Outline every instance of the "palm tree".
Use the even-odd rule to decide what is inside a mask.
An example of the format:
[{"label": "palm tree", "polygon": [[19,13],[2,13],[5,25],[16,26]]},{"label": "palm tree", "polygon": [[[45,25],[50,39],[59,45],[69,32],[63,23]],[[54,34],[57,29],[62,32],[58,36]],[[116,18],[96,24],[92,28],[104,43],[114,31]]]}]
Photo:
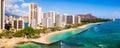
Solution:
[{"label": "palm tree", "polygon": [[12,38],[13,37],[13,33],[7,30],[3,30],[0,34],[1,37],[10,38]]},{"label": "palm tree", "polygon": [[73,28],[72,27],[72,25],[65,25],[65,29]]},{"label": "palm tree", "polygon": [[48,33],[48,28],[44,27],[41,31],[45,33]]}]

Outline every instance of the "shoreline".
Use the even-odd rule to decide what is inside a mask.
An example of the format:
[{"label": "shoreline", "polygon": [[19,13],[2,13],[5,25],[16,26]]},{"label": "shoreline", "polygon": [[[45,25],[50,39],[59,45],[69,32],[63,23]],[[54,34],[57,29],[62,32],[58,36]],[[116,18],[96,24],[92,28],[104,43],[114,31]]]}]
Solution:
[{"label": "shoreline", "polygon": [[[34,42],[45,44],[51,44],[51,42],[49,40],[50,37],[56,35],[56,34],[65,33],[71,31],[78,30],[79,29],[83,29],[88,26],[94,24],[100,24],[104,22],[99,22],[101,23],[91,23],[80,26],[76,28],[72,28],[59,31],[55,31],[55,32],[48,33],[44,36],[43,36],[40,38],[31,40]],[[56,40],[55,42],[57,42]]]},{"label": "shoreline", "polygon": [[9,38],[1,39],[0,40],[0,47],[8,48],[12,48],[18,44],[16,43],[23,42],[28,42],[26,41],[31,40],[26,38],[20,37],[14,37],[16,38],[7,39]]},{"label": "shoreline", "polygon": [[39,37],[41,38],[33,39],[29,39],[21,37],[14,38],[8,39],[0,39],[0,47],[9,48],[11,48],[17,45],[16,43],[23,42],[31,41],[34,42],[45,44],[51,44],[51,43],[48,39],[52,36],[57,35],[55,34],[65,33],[70,31],[74,31],[75,30],[84,28],[92,24],[101,24],[101,22],[97,23],[91,23],[80,26],[76,28],[72,28],[59,31],[56,31],[48,33],[43,36]]}]

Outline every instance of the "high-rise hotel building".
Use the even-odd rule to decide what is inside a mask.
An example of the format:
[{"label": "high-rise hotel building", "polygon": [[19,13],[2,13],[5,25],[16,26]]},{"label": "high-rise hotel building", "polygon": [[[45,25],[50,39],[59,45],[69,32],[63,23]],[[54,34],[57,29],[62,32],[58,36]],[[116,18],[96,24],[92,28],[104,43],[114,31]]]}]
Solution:
[{"label": "high-rise hotel building", "polygon": [[0,0],[0,30],[3,29],[4,29],[4,22],[5,10],[4,6],[5,4],[4,5],[5,1],[6,0]]},{"label": "high-rise hotel building", "polygon": [[69,24],[67,25],[72,24],[76,24],[81,23],[81,18],[79,16],[73,15],[67,15],[66,20],[66,24]]},{"label": "high-rise hotel building", "polygon": [[37,25],[41,25],[42,23],[42,19],[43,17],[42,12],[42,8],[39,7],[38,10],[38,20]]},{"label": "high-rise hotel building", "polygon": [[47,13],[42,13],[42,17],[43,15],[41,22],[42,22],[42,26],[45,27],[47,27]]},{"label": "high-rise hotel building", "polygon": [[67,14],[63,14],[62,17],[62,27],[65,27],[67,19],[66,20]]},{"label": "high-rise hotel building", "polygon": [[36,28],[38,20],[38,6],[34,3],[30,3],[29,8],[29,26],[35,28]]},{"label": "high-rise hotel building", "polygon": [[70,15],[67,15],[66,19],[66,21],[67,19],[66,24],[74,24],[74,16]]},{"label": "high-rise hotel building", "polygon": [[75,14],[74,19],[74,23],[76,24],[81,23],[81,19],[80,16],[76,16]]},{"label": "high-rise hotel building", "polygon": [[24,22],[23,18],[19,17],[21,18],[17,18],[13,20],[13,28],[17,30],[24,29]]},{"label": "high-rise hotel building", "polygon": [[54,27],[55,21],[55,12],[54,11],[50,11],[46,13],[43,13],[42,16],[42,21],[41,19],[43,27],[48,27],[46,28],[53,27]]},{"label": "high-rise hotel building", "polygon": [[48,15],[47,21],[48,19],[48,25],[47,23],[48,27],[54,27],[55,21],[55,12],[53,11],[49,11],[47,15]]},{"label": "high-rise hotel building", "polygon": [[55,26],[62,27],[62,13],[61,15],[58,11],[55,15]]}]

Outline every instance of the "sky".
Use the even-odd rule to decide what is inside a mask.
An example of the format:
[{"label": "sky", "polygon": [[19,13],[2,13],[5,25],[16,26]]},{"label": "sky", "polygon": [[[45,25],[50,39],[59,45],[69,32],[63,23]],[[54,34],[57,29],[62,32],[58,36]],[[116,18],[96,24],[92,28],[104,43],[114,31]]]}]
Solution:
[{"label": "sky", "polygon": [[88,13],[92,14],[97,17],[102,18],[120,18],[120,0],[6,0],[5,3],[5,10],[6,14],[13,15],[24,16],[28,16],[28,11],[29,7],[28,9],[30,3],[36,3],[40,9],[41,8],[42,8],[42,12],[46,12],[51,11],[60,12],[62,14],[68,14],[72,15],[77,14],[88,14]]}]

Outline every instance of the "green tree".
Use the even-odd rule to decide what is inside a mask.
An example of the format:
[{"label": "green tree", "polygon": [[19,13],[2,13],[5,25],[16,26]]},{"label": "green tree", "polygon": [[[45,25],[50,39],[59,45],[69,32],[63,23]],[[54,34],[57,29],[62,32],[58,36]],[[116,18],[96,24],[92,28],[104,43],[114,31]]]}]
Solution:
[{"label": "green tree", "polygon": [[38,31],[33,29],[34,28],[28,27],[27,28],[20,30],[16,31],[14,34],[15,37],[25,37],[26,36],[28,38],[33,38],[37,36],[39,37],[38,34],[39,36],[39,32]]},{"label": "green tree", "polygon": [[4,30],[0,33],[1,39],[2,37],[7,38],[12,38],[13,36],[13,32],[11,32],[7,30]]},{"label": "green tree", "polygon": [[76,28],[81,25],[79,24],[73,24],[73,28]]},{"label": "green tree", "polygon": [[55,31],[58,30],[54,27],[51,27],[50,29],[51,31]]},{"label": "green tree", "polygon": [[65,29],[73,28],[72,27],[72,25],[65,25]]},{"label": "green tree", "polygon": [[48,33],[48,28],[44,27],[44,28],[40,30],[44,33]]}]

